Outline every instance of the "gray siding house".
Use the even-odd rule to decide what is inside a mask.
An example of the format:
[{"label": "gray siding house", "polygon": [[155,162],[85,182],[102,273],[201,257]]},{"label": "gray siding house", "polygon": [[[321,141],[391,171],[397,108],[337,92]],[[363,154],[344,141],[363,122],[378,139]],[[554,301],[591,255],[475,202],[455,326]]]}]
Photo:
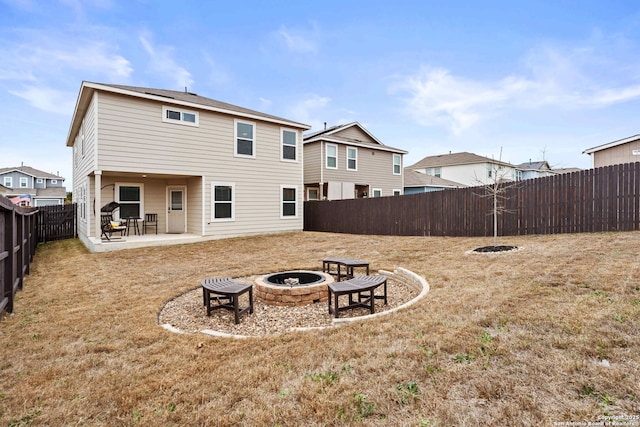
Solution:
[{"label": "gray siding house", "polygon": [[10,199],[16,204],[24,206],[32,206],[63,205],[66,197],[66,189],[64,186],[64,178],[57,175],[42,171],[29,166],[22,165],[18,167],[12,167],[0,168],[0,184],[3,188],[1,194]]},{"label": "gray siding house", "polygon": [[407,151],[385,145],[376,138],[357,122],[335,126],[311,133],[304,136],[304,178],[305,200],[329,200],[400,195],[403,191],[403,156]]},{"label": "gray siding house", "polygon": [[[302,230],[303,170],[302,132],[309,129],[307,125],[186,92],[118,85],[82,82],[66,143],[73,151],[73,198],[79,205],[78,235],[92,251],[110,250],[101,235],[100,209],[113,201],[120,205],[113,213],[115,219],[127,217],[143,219],[147,213],[156,213],[158,218],[157,233],[169,236],[184,235],[203,240],[248,235]],[[125,239],[132,245],[137,237],[132,234]]]}]

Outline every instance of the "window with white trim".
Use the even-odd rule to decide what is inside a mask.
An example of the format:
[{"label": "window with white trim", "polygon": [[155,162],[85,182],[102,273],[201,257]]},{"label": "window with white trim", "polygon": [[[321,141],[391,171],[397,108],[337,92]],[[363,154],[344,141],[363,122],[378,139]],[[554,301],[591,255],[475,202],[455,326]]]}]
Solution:
[{"label": "window with white trim", "polygon": [[3,185],[8,188],[12,188],[12,177],[6,176],[5,175]]},{"label": "window with white trim", "polygon": [[331,169],[337,169],[338,154],[337,153],[337,145],[333,144],[326,144],[326,168]]},{"label": "window with white trim", "polygon": [[347,147],[347,158],[346,169],[352,171],[357,171],[357,148],[353,147]]},{"label": "window with white trim", "polygon": [[56,179],[52,179],[54,180],[51,180],[51,184],[55,184],[54,185],[58,183]]},{"label": "window with white trim", "polygon": [[286,186],[282,185],[281,188],[281,218],[298,218],[298,213],[297,192],[298,190],[297,186]]},{"label": "window with white trim", "polygon": [[319,188],[307,188],[307,200],[319,200]]},{"label": "window with white trim", "polygon": [[199,127],[199,115],[197,111],[184,110],[173,107],[162,106],[162,121],[164,122],[184,125],[191,126]]},{"label": "window with white trim", "polygon": [[399,154],[393,154],[393,174],[396,175],[401,175],[401,155]]},{"label": "window with white trim", "polygon": [[28,186],[28,178],[26,177],[20,177],[20,179],[19,184],[20,188],[27,188]]},{"label": "window with white trim", "polygon": [[372,197],[381,197],[382,195],[382,190],[380,189],[375,188],[373,189],[372,190]]},{"label": "window with white trim", "polygon": [[441,167],[432,167],[426,169],[426,174],[431,176],[440,177],[441,177]]},{"label": "window with white trim", "polygon": [[297,131],[281,128],[281,159],[288,161],[297,161]]},{"label": "window with white trim", "polygon": [[116,183],[116,191],[117,201],[120,205],[119,212],[119,217],[124,218],[128,217],[135,218],[141,218],[142,211],[144,213],[143,202],[144,199],[143,194],[143,185],[134,183]]},{"label": "window with white trim", "polygon": [[235,218],[235,183],[212,183],[212,208],[211,219],[213,222],[228,221],[233,221]]},{"label": "window with white trim", "polygon": [[398,189],[394,189],[393,191],[393,195],[396,196],[398,196],[402,194],[401,190]]},{"label": "window with white trim", "polygon": [[249,157],[254,158],[256,157],[255,142],[255,123],[235,120],[234,138],[235,142],[235,156],[240,157]]},{"label": "window with white trim", "polygon": [[41,178],[37,178],[36,181],[36,183],[41,184],[43,183],[43,179]]}]

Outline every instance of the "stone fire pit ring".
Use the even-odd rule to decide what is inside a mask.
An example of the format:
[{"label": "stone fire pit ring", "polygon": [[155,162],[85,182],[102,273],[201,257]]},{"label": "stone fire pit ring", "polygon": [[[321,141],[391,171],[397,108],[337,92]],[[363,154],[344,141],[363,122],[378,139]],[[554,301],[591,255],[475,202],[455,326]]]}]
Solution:
[{"label": "stone fire pit ring", "polygon": [[[255,279],[255,286],[254,290],[255,296],[261,300],[266,304],[280,306],[302,306],[320,303],[327,302],[328,296],[327,285],[334,282],[333,278],[330,274],[318,271],[294,270],[295,271],[281,272],[265,275]],[[280,280],[285,277],[304,277],[312,275],[321,278],[310,284],[299,284],[294,280]],[[269,282],[269,276],[277,276],[273,279],[278,283],[273,283]]]}]

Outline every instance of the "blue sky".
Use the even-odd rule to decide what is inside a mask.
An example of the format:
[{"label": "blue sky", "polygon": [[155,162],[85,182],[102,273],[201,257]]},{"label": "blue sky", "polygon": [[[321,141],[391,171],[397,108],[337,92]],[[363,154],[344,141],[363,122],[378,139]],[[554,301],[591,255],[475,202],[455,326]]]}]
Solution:
[{"label": "blue sky", "polygon": [[591,167],[591,160],[582,150],[640,133],[640,3],[633,1],[489,1],[485,2],[377,1],[261,1],[225,2],[219,1],[85,0],[0,0],[0,166],[27,165],[64,176],[71,188],[71,149],[64,144],[82,80],[190,91],[208,97],[309,124],[317,131],[323,126],[358,121],[385,144],[409,151],[404,165],[413,164],[425,156],[463,151],[498,158],[515,164],[545,158],[553,167]]}]

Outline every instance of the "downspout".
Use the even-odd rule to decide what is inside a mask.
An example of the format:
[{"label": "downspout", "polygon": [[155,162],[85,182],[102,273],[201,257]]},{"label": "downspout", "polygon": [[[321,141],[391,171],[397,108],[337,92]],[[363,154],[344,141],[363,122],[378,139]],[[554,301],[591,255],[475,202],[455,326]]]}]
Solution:
[{"label": "downspout", "polygon": [[320,146],[320,169],[319,198],[320,200],[324,200],[323,188],[324,188],[324,177],[323,179],[324,173],[323,163],[324,153],[323,155],[324,149],[324,141],[321,141]]}]

